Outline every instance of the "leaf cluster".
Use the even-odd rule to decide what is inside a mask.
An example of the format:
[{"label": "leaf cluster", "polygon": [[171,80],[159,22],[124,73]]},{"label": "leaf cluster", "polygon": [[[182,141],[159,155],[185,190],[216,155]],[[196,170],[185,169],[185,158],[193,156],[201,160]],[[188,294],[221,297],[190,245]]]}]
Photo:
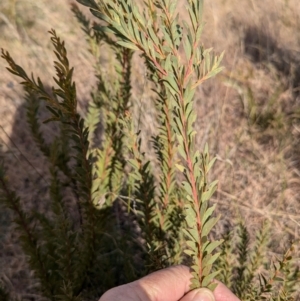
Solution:
[{"label": "leaf cluster", "polygon": [[[166,252],[161,258],[168,258],[174,242],[167,238],[165,233],[174,227],[170,223],[170,217],[175,214],[172,211],[179,207],[185,217],[185,226],[184,233],[187,240],[187,248],[184,252],[192,258],[193,281],[190,287],[209,286],[215,274],[210,273],[211,268],[218,255],[212,256],[212,252],[221,242],[215,242],[211,245],[208,235],[211,229],[218,220],[211,217],[215,207],[208,207],[208,200],[216,188],[216,182],[208,186],[206,176],[213,162],[209,161],[208,148],[201,154],[194,150],[194,140],[195,132],[193,127],[196,117],[193,107],[193,99],[196,87],[206,80],[220,71],[219,66],[221,59],[212,55],[210,51],[201,46],[201,35],[203,27],[202,16],[203,1],[189,1],[186,7],[189,17],[189,23],[180,19],[180,15],[176,11],[177,1],[169,1],[145,2],[142,9],[130,1],[105,1],[98,3],[91,1],[77,1],[89,7],[93,15],[102,21],[101,25],[94,26],[94,30],[102,35],[112,35],[117,44],[128,49],[139,52],[144,59],[148,70],[148,77],[156,86],[157,99],[155,103],[158,113],[159,133],[153,139],[158,161],[162,167],[160,176],[161,182],[156,202],[155,187],[150,170],[150,164],[141,152],[137,132],[124,118],[124,128],[130,129],[126,135],[130,138],[127,143],[130,157],[129,162],[133,171],[129,174],[133,184],[134,202],[140,204],[144,207],[140,226],[144,231],[150,252]],[[179,186],[176,175],[178,169],[185,179]],[[184,199],[180,205],[178,193],[182,194]],[[175,236],[180,232],[175,228]],[[187,38],[182,39],[185,31]],[[143,183],[147,184],[145,190]],[[176,171],[173,166],[178,166]]]},{"label": "leaf cluster", "polygon": [[[101,294],[109,287],[116,284],[110,277],[104,278],[112,272],[111,265],[105,257],[105,253],[113,251],[116,255],[123,252],[115,242],[113,235],[108,235],[106,228],[112,215],[111,210],[98,210],[94,204],[93,186],[94,170],[92,163],[94,159],[89,146],[89,128],[77,111],[76,85],[72,80],[73,68],[70,68],[66,50],[64,44],[57,35],[55,31],[51,29],[50,33],[57,60],[54,64],[56,75],[54,81],[57,86],[49,92],[39,78],[29,77],[25,71],[10,57],[9,53],[2,50],[2,56],[9,64],[9,71],[22,78],[27,106],[27,121],[33,137],[37,145],[48,161],[50,180],[48,185],[51,202],[51,214],[41,213],[34,210],[29,211],[25,209],[16,193],[11,190],[5,176],[5,166],[1,166],[1,201],[14,212],[14,221],[20,234],[20,239],[24,251],[29,258],[30,267],[35,273],[35,277],[39,280],[42,295],[50,300],[79,300]],[[50,116],[44,123],[55,122],[59,123],[59,131],[49,144],[41,129],[41,124],[37,114],[44,102]],[[103,267],[99,273],[99,266]],[[99,279],[108,279],[100,282]],[[128,259],[123,255],[124,261]]]},{"label": "leaf cluster", "polygon": [[224,242],[220,248],[221,254],[216,263],[214,269],[221,270],[218,279],[228,286],[241,300],[249,301],[260,300],[287,300],[296,300],[299,295],[299,291],[297,287],[300,275],[299,269],[294,248],[295,243],[291,243],[283,254],[275,258],[271,258],[269,245],[270,245],[271,230],[269,223],[264,223],[257,232],[255,239],[251,240],[249,232],[243,222],[239,222],[233,231],[228,231],[224,236]]}]

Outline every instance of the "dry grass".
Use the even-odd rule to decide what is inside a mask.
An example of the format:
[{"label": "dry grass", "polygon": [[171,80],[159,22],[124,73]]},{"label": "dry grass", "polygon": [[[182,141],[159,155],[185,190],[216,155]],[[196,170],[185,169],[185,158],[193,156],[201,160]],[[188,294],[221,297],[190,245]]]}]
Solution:
[{"label": "dry grass", "polygon": [[[300,153],[299,149],[300,133],[300,7],[297,0],[215,0],[207,2],[205,11],[206,27],[202,42],[208,47],[213,46],[217,52],[225,51],[224,64],[226,68],[222,75],[201,87],[198,94],[197,107],[199,116],[197,125],[199,149],[207,140],[213,153],[218,159],[211,177],[219,179],[219,187],[214,199],[223,215],[223,223],[231,222],[236,216],[245,219],[250,228],[254,228],[265,218],[272,222],[274,234],[274,249],[291,239],[300,239]],[[70,60],[75,67],[75,75],[82,108],[89,97],[89,91],[95,82],[92,66],[93,60],[89,53],[82,33],[70,10],[70,1],[60,1],[2,0],[0,4],[0,46],[10,51],[13,58],[27,70],[33,70],[47,83],[53,75],[52,64],[53,55],[47,32],[50,28],[55,28],[57,32],[66,42]],[[5,63],[0,59],[0,144],[9,166],[8,176],[14,186],[20,193],[25,203],[44,208],[47,201],[46,176],[41,177],[45,169],[45,162],[35,148],[26,127],[22,93],[16,78],[5,71]],[[25,259],[16,244],[16,236],[13,231],[9,231],[9,216],[0,214],[0,267],[4,282],[23,300],[35,300],[34,289],[24,280],[28,273],[25,268]],[[147,131],[152,131],[150,93],[144,78],[144,67],[136,64],[135,71],[133,101],[142,101],[141,107],[146,108],[142,120],[146,120],[144,127]]]}]

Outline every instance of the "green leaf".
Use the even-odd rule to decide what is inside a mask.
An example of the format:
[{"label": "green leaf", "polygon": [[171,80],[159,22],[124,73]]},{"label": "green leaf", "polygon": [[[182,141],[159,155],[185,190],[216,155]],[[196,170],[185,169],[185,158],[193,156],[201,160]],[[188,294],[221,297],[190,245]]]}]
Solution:
[{"label": "green leaf", "polygon": [[139,50],[139,48],[134,44],[129,42],[121,41],[117,41],[117,45],[118,44],[126,48],[134,50]]},{"label": "green leaf", "polygon": [[207,173],[209,171],[214,164],[217,158],[215,156],[209,163],[207,167]]},{"label": "green leaf", "polygon": [[216,218],[210,218],[204,225],[201,232],[201,237],[204,237],[208,235],[219,219],[220,217]]},{"label": "green leaf", "polygon": [[216,290],[215,289],[218,285],[218,283],[212,282],[206,287],[212,291]]},{"label": "green leaf", "polygon": [[57,109],[55,109],[48,105],[46,105],[46,107],[55,117],[59,118],[60,117],[58,112]]},{"label": "green leaf", "polygon": [[18,72],[11,69],[7,67],[5,68],[11,73],[15,75],[23,78]]},{"label": "green leaf", "polygon": [[183,42],[184,49],[186,56],[187,59],[190,59],[192,53],[190,41],[188,37],[185,40],[184,44]]},{"label": "green leaf", "polygon": [[155,44],[158,45],[160,44],[160,42],[151,25],[149,26],[148,26],[147,30],[149,35]]},{"label": "green leaf", "polygon": [[186,182],[188,181],[184,181],[183,180],[182,185],[187,193],[189,193],[187,194],[191,196],[193,195],[192,188],[190,184],[191,183]]},{"label": "green leaf", "polygon": [[[191,88],[191,84],[189,84],[189,86],[185,89],[184,94],[184,99],[186,103],[190,103],[193,98],[195,94],[196,90]],[[190,109],[193,110],[193,107]]]},{"label": "green leaf", "polygon": [[189,268],[191,268],[193,272],[191,274],[196,278],[198,276],[199,270],[199,266],[195,264],[194,264]]},{"label": "green leaf", "polygon": [[203,30],[204,27],[202,23],[199,28],[198,26],[198,28],[196,34],[196,40],[199,41],[201,37]]},{"label": "green leaf", "polygon": [[198,278],[193,278],[191,281],[190,289],[193,290],[191,289],[199,288],[200,287],[200,283]]},{"label": "green leaf", "polygon": [[190,229],[188,230],[193,237],[196,242],[200,241],[199,240],[199,234],[197,229],[195,228]]},{"label": "green leaf", "polygon": [[194,31],[197,27],[197,22],[196,17],[191,7],[188,6],[187,8],[191,22],[192,22],[193,27]]},{"label": "green leaf", "polygon": [[101,20],[103,20],[109,23],[110,23],[110,22],[109,18],[98,10],[98,8],[91,8],[90,11],[94,16]]},{"label": "green leaf", "polygon": [[204,214],[203,217],[201,217],[202,224],[205,224],[208,219],[210,218],[216,207],[216,204],[214,204],[214,205],[207,209]]},{"label": "green leaf", "polygon": [[163,81],[167,84],[167,89],[168,87],[170,91],[174,96],[174,93],[178,93],[178,86],[175,79],[173,74],[171,74],[167,76]]},{"label": "green leaf", "polygon": [[200,205],[200,214],[201,220],[204,215],[207,209],[208,205],[208,201],[204,201],[204,202],[202,201]]},{"label": "green leaf", "polygon": [[187,236],[193,241],[197,242],[199,238],[199,235],[197,230],[195,229],[182,229],[183,233]]},{"label": "green leaf", "polygon": [[213,252],[213,250],[214,250],[220,245],[223,243],[223,240],[217,240],[219,241],[209,242],[209,244],[205,247],[203,247],[201,251],[203,252],[207,251],[206,252],[209,254]]},{"label": "green leaf", "polygon": [[203,153],[205,154],[203,155],[207,155],[209,151],[208,144],[209,143],[205,143],[204,149]]},{"label": "green leaf", "polygon": [[76,0],[77,2],[85,6],[90,7],[96,9],[98,9],[98,7],[95,1],[93,0]]},{"label": "green leaf", "polygon": [[217,185],[218,181],[217,180],[213,182],[212,182],[209,187],[207,191],[203,193],[202,197],[202,201],[206,201],[209,200],[216,190],[217,189]]},{"label": "green leaf", "polygon": [[151,57],[156,58],[156,52],[155,52],[152,40],[148,40],[148,42],[146,44],[149,50],[149,53]]},{"label": "green leaf", "polygon": [[203,287],[207,287],[214,278],[218,275],[220,271],[215,271],[217,272],[213,272],[208,275],[204,277],[201,283],[201,284]]},{"label": "green leaf", "polygon": [[222,252],[219,252],[213,255],[209,254],[208,254],[202,259],[202,261],[203,259],[202,264],[204,268],[206,265],[213,265],[213,263],[217,260],[221,253]]},{"label": "green leaf", "polygon": [[[196,214],[194,210],[191,206],[187,205],[185,208],[186,214],[185,219],[187,224],[189,228],[191,228],[195,227],[196,223]],[[188,206],[190,207],[187,207]]]},{"label": "green leaf", "polygon": [[193,250],[185,249],[183,252],[189,256],[191,256],[195,255],[195,252]]},{"label": "green leaf", "polygon": [[[190,247],[191,250],[195,250],[196,249],[196,245],[195,241],[191,241],[190,240],[186,241],[187,246]],[[193,253],[195,253],[194,251]]]},{"label": "green leaf", "polygon": [[[187,156],[187,155],[184,148],[182,144],[179,144],[179,145],[178,147],[178,151],[181,156],[185,161]],[[180,143],[180,140],[182,140],[182,136],[178,135],[177,136],[179,140],[179,142]]]},{"label": "green leaf", "polygon": [[46,124],[50,122],[56,121],[60,121],[60,119],[56,117],[50,117],[52,118],[48,118],[42,122],[44,123],[42,124]]}]

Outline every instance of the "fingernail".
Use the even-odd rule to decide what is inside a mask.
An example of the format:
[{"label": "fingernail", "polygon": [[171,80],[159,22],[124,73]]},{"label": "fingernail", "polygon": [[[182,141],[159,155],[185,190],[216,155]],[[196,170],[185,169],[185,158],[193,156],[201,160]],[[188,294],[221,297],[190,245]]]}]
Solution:
[{"label": "fingernail", "polygon": [[215,298],[213,294],[209,289],[205,288],[200,288],[194,296],[192,300],[193,301],[215,301]]}]

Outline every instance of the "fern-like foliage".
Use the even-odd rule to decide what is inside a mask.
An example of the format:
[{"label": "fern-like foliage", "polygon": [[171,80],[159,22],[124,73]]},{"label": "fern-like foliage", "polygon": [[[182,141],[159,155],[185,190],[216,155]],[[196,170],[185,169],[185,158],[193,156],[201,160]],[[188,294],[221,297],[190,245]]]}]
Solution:
[{"label": "fern-like foliage", "polygon": [[270,241],[271,232],[269,224],[265,222],[257,232],[253,243],[250,239],[250,234],[246,226],[241,222],[235,226],[236,230],[228,233],[224,236],[224,244],[220,247],[221,253],[214,268],[221,271],[217,278],[228,286],[240,299],[245,301],[264,300],[297,300],[299,297],[298,281],[300,276],[298,263],[295,257],[294,244],[291,244],[281,258],[270,258],[268,246]]},{"label": "fern-like foliage", "polygon": [[[11,190],[5,178],[4,167],[1,172],[1,180],[2,200],[15,214],[14,222],[18,225],[24,250],[30,259],[30,265],[41,284],[41,291],[43,295],[51,300],[77,300],[83,296],[91,295],[105,291],[108,286],[104,280],[102,285],[95,276],[97,269],[101,279],[111,267],[104,264],[99,273],[100,262],[108,262],[98,251],[110,251],[113,239],[105,235],[106,220],[110,217],[109,212],[97,210],[95,206],[92,191],[93,179],[92,158],[89,154],[88,128],[84,124],[84,120],[77,112],[76,86],[72,81],[73,69],[69,67],[66,50],[62,41],[57,36],[53,29],[50,33],[57,60],[54,64],[56,72],[55,82],[58,87],[52,89],[51,94],[46,90],[40,79],[30,78],[24,70],[14,62],[9,53],[2,50],[2,56],[10,65],[9,71],[22,78],[26,93],[28,122],[34,138],[39,148],[48,160],[51,179],[49,186],[51,203],[52,215],[48,216],[35,211],[27,212],[23,209],[20,201],[15,192]],[[59,133],[50,144],[46,144],[37,116],[40,101],[44,101],[51,116],[45,122],[58,122],[60,126]],[[70,211],[70,202],[67,197],[67,189],[71,189],[74,200],[74,210]],[[114,244],[113,249],[117,251],[119,247]],[[30,222],[35,220],[35,226]],[[114,281],[109,285],[115,285]]]},{"label": "fern-like foliage", "polygon": [[[192,259],[193,278],[191,288],[202,286],[209,286],[215,274],[210,273],[211,267],[218,255],[212,256],[212,252],[219,242],[211,244],[207,236],[217,220],[211,217],[215,207],[208,207],[207,202],[217,184],[207,186],[206,178],[210,163],[207,150],[202,154],[197,153],[194,148],[194,139],[195,133],[193,126],[196,116],[193,110],[193,104],[192,100],[197,86],[205,80],[220,71],[219,65],[221,58],[214,57],[209,52],[200,47],[200,39],[203,26],[202,19],[202,1],[188,1],[187,8],[190,19],[190,25],[181,21],[175,11],[177,1],[158,1],[153,5],[149,4],[141,13],[136,5],[131,1],[104,1],[98,4],[93,1],[77,1],[82,4],[90,7],[93,14],[107,24],[102,27],[98,26],[96,30],[113,33],[117,39],[118,44],[129,49],[141,51],[154,80],[163,84],[163,96],[158,99],[166,98],[167,104],[161,120],[164,128],[160,135],[162,138],[166,132],[170,149],[164,152],[164,159],[169,165],[172,154],[173,141],[175,136],[182,164],[177,164],[178,168],[183,174],[185,180],[182,184],[185,191],[185,201],[186,229],[184,229],[187,240],[188,248],[186,252]],[[171,185],[167,181],[172,179],[173,170],[163,170],[163,175],[167,180],[166,185]],[[184,47],[185,53],[183,57],[179,50],[180,46]],[[169,130],[171,117],[174,122],[171,133]],[[183,31],[187,32],[187,38],[183,41]],[[149,22],[146,20],[153,18],[155,15],[155,22]],[[163,203],[167,200],[161,195]],[[157,140],[157,144],[164,142]]]},{"label": "fern-like foliage", "polygon": [[[92,100],[88,105],[88,112],[85,118],[86,123],[89,130],[89,141],[93,141],[94,135],[99,123],[104,133],[101,137],[101,147],[91,149],[95,157],[94,172],[98,174],[93,184],[93,199],[96,204],[105,202],[110,206],[123,187],[123,182],[125,162],[124,156],[125,152],[124,141],[124,136],[120,122],[128,111],[131,92],[131,85],[130,81],[131,75],[131,69],[132,51],[120,46],[104,32],[98,32],[91,29],[89,20],[82,14],[76,5],[72,5],[72,9],[76,17],[82,26],[83,30],[87,35],[87,39],[90,51],[96,59],[95,73],[98,80],[97,88],[92,94]],[[109,47],[110,51],[114,56],[114,73],[109,75],[113,78],[111,82],[105,79],[103,67],[100,62],[101,58],[101,54],[98,49],[103,42]]]}]

